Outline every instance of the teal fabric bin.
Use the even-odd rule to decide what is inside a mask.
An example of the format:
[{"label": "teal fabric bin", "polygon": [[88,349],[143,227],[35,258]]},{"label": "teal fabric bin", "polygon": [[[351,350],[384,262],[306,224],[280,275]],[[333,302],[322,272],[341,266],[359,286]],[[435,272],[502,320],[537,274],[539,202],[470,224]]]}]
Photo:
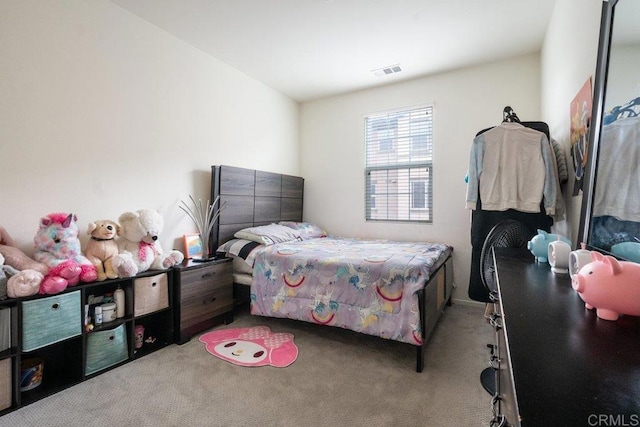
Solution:
[{"label": "teal fabric bin", "polygon": [[27,352],[82,334],[81,304],[80,290],[76,291],[22,302],[22,350]]},{"label": "teal fabric bin", "polygon": [[128,348],[126,336],[126,325],[123,324],[111,330],[95,331],[90,333],[87,337],[87,353],[85,369],[85,374],[89,375],[124,361],[128,359]]}]

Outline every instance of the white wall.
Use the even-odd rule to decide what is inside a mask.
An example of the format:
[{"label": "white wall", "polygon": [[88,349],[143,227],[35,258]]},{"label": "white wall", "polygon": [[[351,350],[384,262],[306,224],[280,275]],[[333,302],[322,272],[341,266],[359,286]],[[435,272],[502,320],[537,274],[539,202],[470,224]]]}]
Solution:
[{"label": "white wall", "polygon": [[[300,107],[293,101],[105,0],[3,0],[0,4],[0,135],[3,153],[0,175],[3,205],[0,222],[29,254],[39,218],[53,211],[78,213],[81,230],[93,219],[115,219],[124,211],[146,208],[162,209],[166,222],[163,247],[179,247],[179,236],[195,230],[177,205],[190,194],[206,199],[209,193],[210,165],[227,164],[305,176],[305,218],[325,226],[331,233],[354,236],[445,241],[455,246],[456,299],[466,299],[470,257],[470,212],[464,209],[465,182],[470,144],[477,130],[500,123],[503,106],[511,105],[523,120],[543,120],[549,123],[552,135],[568,149],[569,104],[585,80],[594,73],[601,4],[599,0],[558,0],[541,55],[531,55],[307,103]],[[425,103],[435,103],[434,224],[428,225],[369,223],[364,222],[363,167],[363,119],[366,113]],[[579,216],[579,198],[569,198],[568,227],[575,237]]]},{"label": "white wall", "polygon": [[609,111],[616,106],[621,106],[626,104],[640,96],[640,85],[638,75],[638,71],[640,68],[640,45],[613,45],[610,52],[608,71],[608,81],[606,95],[604,101],[605,111]]},{"label": "white wall", "polygon": [[[502,120],[502,111],[506,105],[511,105],[522,120],[540,120],[540,68],[539,55],[534,54],[360,92],[304,103],[301,109],[300,148],[301,172],[305,179],[305,219],[320,224],[332,234],[348,236],[447,242],[454,247],[455,292],[454,299],[467,300],[471,251],[470,238],[470,211],[465,209],[466,186],[464,179],[468,165],[471,142],[479,130],[499,124]],[[369,113],[402,107],[417,105],[434,102],[434,222],[430,225],[421,224],[365,222],[364,215],[364,116]]]},{"label": "white wall", "polygon": [[[557,0],[545,39],[541,55],[542,72],[542,119],[548,123],[552,135],[565,149],[567,160],[570,161],[570,103],[588,78],[595,79],[595,73],[602,2],[598,0]],[[571,165],[569,181],[563,191],[567,207],[567,221],[554,227],[554,231],[571,237],[576,243],[578,230],[582,196],[572,197],[574,176]]]},{"label": "white wall", "polygon": [[40,218],[51,212],[72,212],[77,214],[82,233],[91,220],[116,219],[122,212],[146,208],[161,209],[165,218],[165,228],[161,241],[164,248],[181,247],[180,236],[195,230],[191,222],[177,206],[191,194],[206,200],[210,190],[210,165],[228,164],[296,175],[300,173],[298,166],[298,104],[280,94],[105,0],[1,0],[0,5],[0,138],[2,146],[2,163],[0,170],[2,209],[0,221],[26,253],[31,253],[33,239]]}]

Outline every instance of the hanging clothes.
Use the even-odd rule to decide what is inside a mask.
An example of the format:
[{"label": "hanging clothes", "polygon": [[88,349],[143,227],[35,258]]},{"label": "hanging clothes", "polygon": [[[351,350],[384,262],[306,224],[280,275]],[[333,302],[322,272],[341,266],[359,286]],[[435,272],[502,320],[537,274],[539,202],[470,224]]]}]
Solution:
[{"label": "hanging clothes", "polygon": [[468,294],[471,299],[483,302],[490,302],[488,292],[482,282],[480,260],[483,246],[487,235],[496,224],[505,219],[514,219],[528,227],[533,236],[539,229],[550,232],[558,201],[559,183],[556,160],[550,145],[548,124],[541,122],[521,122],[511,107],[506,107],[503,114],[503,124],[480,131],[473,140],[470,156],[466,200],[466,208],[472,210],[471,233],[472,253],[471,270]]},{"label": "hanging clothes", "polygon": [[631,116],[618,119],[602,127],[600,139],[598,159],[598,172],[593,204],[593,216],[611,216],[623,221],[640,222],[640,177],[636,171],[640,161],[640,116]]},{"label": "hanging clothes", "polygon": [[538,212],[542,200],[547,214],[552,216],[555,212],[557,190],[555,166],[549,142],[543,133],[524,126],[520,123],[505,122],[479,135],[473,141],[469,165],[469,180],[467,188],[466,209],[475,209],[479,197],[483,201],[484,210],[502,211],[512,209],[526,212]]}]

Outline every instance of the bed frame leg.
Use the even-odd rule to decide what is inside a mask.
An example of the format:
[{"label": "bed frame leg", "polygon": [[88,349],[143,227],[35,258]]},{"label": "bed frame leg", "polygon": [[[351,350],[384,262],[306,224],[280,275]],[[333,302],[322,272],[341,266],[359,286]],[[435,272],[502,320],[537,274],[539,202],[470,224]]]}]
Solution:
[{"label": "bed frame leg", "polygon": [[421,372],[423,371],[424,363],[424,353],[423,348],[422,346],[418,346],[416,356],[417,354],[416,368],[416,372],[420,373]]},{"label": "bed frame leg", "polygon": [[420,346],[417,347],[416,359],[416,372],[420,373],[423,371],[425,355],[423,349],[425,345],[424,343],[425,341],[425,300],[424,289],[422,289],[417,292],[419,308],[419,314],[421,330],[422,340],[423,340]]}]

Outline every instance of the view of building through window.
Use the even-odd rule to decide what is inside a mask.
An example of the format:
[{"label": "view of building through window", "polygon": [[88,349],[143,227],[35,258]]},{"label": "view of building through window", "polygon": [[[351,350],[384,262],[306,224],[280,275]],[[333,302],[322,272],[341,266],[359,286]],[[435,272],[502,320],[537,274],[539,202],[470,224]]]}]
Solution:
[{"label": "view of building through window", "polygon": [[433,106],[428,105],[407,110],[372,114],[365,118],[366,167],[365,172],[365,207],[367,220],[432,222],[433,207],[432,200]]}]

